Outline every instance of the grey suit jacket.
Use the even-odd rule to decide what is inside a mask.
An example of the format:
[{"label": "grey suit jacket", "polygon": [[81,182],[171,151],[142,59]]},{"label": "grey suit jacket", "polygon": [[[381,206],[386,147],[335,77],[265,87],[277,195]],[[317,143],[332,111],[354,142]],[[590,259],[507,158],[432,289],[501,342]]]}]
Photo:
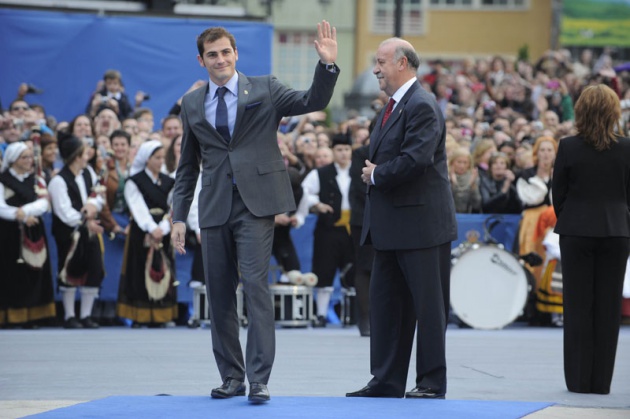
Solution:
[{"label": "grey suit jacket", "polygon": [[385,126],[380,128],[384,111],[378,119],[370,138],[369,155],[371,162],[377,165],[374,174],[375,185],[369,187],[364,217],[362,244],[370,243],[378,250],[406,250],[428,248],[446,243],[457,238],[457,229],[454,206],[447,170],[445,148],[445,122],[435,99],[416,82],[409,89],[393,111]]},{"label": "grey suit jacket", "polygon": [[204,101],[209,86],[202,87],[184,96],[181,106],[181,117],[183,124],[183,135],[180,160],[177,172],[173,198],[173,221],[186,220],[192,199],[201,163],[203,167],[202,186],[199,198],[199,219],[200,229],[222,225],[228,220],[232,201],[232,176],[234,176],[241,196],[249,211],[256,216],[263,217],[294,210],[295,203],[285,165],[277,143],[277,131],[281,117],[303,114],[323,109],[330,100],[339,72],[331,73],[318,63],[312,85],[308,91],[296,91],[285,86],[272,76],[247,77],[239,71],[237,113],[231,141],[227,142],[205,118]]}]

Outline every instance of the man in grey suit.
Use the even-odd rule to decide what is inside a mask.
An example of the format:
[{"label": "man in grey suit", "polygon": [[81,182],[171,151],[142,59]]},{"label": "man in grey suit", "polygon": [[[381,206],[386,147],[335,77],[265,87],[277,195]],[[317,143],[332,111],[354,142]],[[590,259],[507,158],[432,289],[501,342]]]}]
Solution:
[{"label": "man in grey suit", "polygon": [[[322,110],[330,100],[339,72],[335,62],[337,55],[336,30],[323,20],[318,26],[315,47],[320,58],[310,90],[296,91],[285,86],[272,76],[249,77],[235,70],[238,53],[233,35],[220,27],[209,28],[197,38],[199,64],[209,73],[209,84],[184,96],[181,106],[181,116],[184,130],[174,192],[172,241],[178,252],[184,253],[185,224],[199,172],[202,164],[202,187],[199,197],[199,220],[206,286],[209,302],[213,351],[223,383],[210,394],[214,399],[245,395],[245,376],[250,384],[249,400],[253,403],[267,402],[270,398],[267,386],[275,354],[275,318],[267,280],[274,230],[274,215],[295,210],[295,203],[285,165],[277,143],[277,131],[281,118]],[[245,363],[239,340],[239,325],[236,309],[236,291],[240,274],[248,311],[249,324]]]},{"label": "man in grey suit", "polygon": [[[416,78],[419,59],[411,43],[398,38],[385,40],[379,47],[373,72],[378,77],[380,88],[392,98],[380,116],[370,137],[369,156],[362,171],[362,180],[368,185],[361,244],[372,243],[375,255],[370,286],[371,372],[374,378],[361,390],[347,394],[348,397],[379,397],[444,398],[446,389],[445,333],[449,309],[450,243],[457,237],[454,205],[447,170],[445,148],[445,121],[435,99],[421,87]],[[416,384],[414,390],[404,393],[416,325],[417,329]]]}]

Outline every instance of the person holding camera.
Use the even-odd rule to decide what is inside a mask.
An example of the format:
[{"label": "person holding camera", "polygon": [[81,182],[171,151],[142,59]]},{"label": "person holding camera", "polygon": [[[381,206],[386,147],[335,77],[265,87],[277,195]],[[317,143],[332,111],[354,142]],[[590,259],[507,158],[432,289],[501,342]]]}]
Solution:
[{"label": "person holding camera", "polygon": [[94,117],[102,108],[111,108],[117,115],[119,120],[124,119],[132,114],[133,108],[124,90],[121,74],[118,70],[107,70],[103,77],[103,81],[97,85],[97,91],[93,93],[86,108],[86,113]]}]

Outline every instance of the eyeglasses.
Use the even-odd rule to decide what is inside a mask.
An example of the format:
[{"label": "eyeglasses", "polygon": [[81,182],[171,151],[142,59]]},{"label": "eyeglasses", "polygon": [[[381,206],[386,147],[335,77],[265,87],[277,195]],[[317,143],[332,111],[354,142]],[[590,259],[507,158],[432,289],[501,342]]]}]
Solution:
[{"label": "eyeglasses", "polygon": [[30,154],[31,155],[23,155],[18,158],[21,160],[23,160],[34,159],[34,155]]},{"label": "eyeglasses", "polygon": [[15,106],[10,109],[12,111],[17,111],[22,110],[24,111],[29,110],[29,107],[27,106]]}]

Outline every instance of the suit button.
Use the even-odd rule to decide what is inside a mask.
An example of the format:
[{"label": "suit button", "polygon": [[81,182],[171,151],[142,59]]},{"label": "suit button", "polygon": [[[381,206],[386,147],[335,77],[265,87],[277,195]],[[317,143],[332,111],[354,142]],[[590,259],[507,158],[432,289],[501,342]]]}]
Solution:
[{"label": "suit button", "polygon": [[230,146],[228,149],[229,152],[232,152],[233,150],[232,146],[231,148]]}]

